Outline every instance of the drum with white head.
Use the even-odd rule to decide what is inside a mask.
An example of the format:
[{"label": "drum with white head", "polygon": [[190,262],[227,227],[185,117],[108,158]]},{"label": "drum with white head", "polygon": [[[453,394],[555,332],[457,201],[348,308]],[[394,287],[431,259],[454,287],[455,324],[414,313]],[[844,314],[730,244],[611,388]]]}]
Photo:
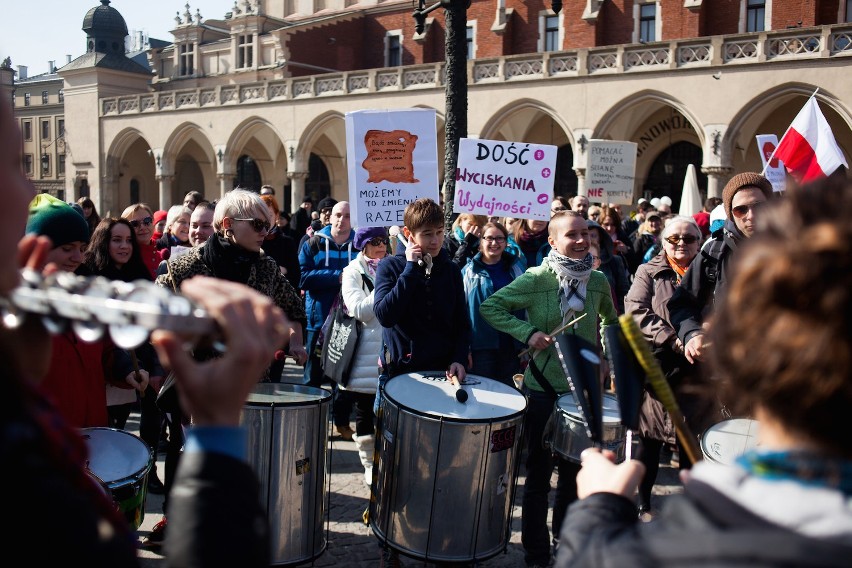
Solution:
[{"label": "drum with white head", "polygon": [[[551,449],[566,459],[577,463],[581,462],[580,455],[584,449],[595,446],[587,434],[585,421],[576,402],[570,392],[560,396],[555,403],[554,408],[552,436],[549,441]],[[616,455],[616,463],[625,460],[626,450],[627,429],[621,424],[620,411],[617,398],[607,393],[602,396],[602,441],[597,447],[613,451]]]},{"label": "drum with white head", "polygon": [[461,385],[468,397],[461,403],[455,389],[442,372],[403,374],[389,379],[382,388],[375,464],[369,518],[374,534],[386,545],[409,556],[432,562],[477,562],[494,556],[507,547],[518,460],[516,456],[522,436],[526,399],[517,389],[486,377],[468,375]]}]

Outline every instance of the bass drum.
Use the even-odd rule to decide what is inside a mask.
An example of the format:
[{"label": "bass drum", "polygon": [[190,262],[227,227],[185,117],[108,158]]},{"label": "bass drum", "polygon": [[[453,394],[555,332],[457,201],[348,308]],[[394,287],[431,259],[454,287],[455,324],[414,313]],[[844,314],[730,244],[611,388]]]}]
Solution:
[{"label": "bass drum", "polygon": [[141,438],[127,431],[105,427],[81,428],[81,433],[88,446],[89,458],[87,465],[88,474],[108,490],[119,511],[123,514],[134,530],[140,527],[144,518],[147,493],[147,480],[154,463],[154,453]]},{"label": "bass drum", "polygon": [[[551,449],[565,459],[577,463],[581,462],[580,455],[584,449],[595,446],[587,435],[585,422],[571,392],[559,396],[554,406],[552,437],[549,442]],[[627,430],[621,423],[617,397],[605,393],[602,397],[602,432],[601,449],[611,450],[615,453],[617,463],[624,461],[626,453]]]},{"label": "bass drum", "polygon": [[411,373],[393,377],[384,384],[382,391],[369,517],[372,530],[383,544],[406,555],[432,562],[478,562],[506,550],[510,532],[510,519],[517,472],[517,455],[522,436],[526,399],[517,389],[486,377],[468,375],[461,387],[469,394],[465,403],[458,402],[453,388],[443,373]]},{"label": "bass drum", "polygon": [[269,383],[259,383],[249,396],[241,417],[241,423],[249,432],[248,459],[259,479],[261,488],[261,502],[265,505],[269,521],[272,565],[297,565],[314,560],[324,552],[327,544],[323,527],[323,520],[326,495],[326,450],[328,442],[328,423],[331,394],[324,389],[300,385]]},{"label": "bass drum", "polygon": [[701,436],[700,445],[704,458],[709,461],[727,465],[733,465],[737,458],[757,445],[759,423],[755,420],[744,418],[731,418],[720,422],[708,428]]}]

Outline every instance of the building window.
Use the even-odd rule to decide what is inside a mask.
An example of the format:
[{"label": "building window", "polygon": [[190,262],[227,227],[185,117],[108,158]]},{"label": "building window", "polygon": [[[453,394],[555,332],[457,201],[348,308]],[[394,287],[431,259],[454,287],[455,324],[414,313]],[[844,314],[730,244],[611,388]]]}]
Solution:
[{"label": "building window", "polygon": [[766,0],[747,0],[746,9],[746,32],[759,32],[764,31]]},{"label": "building window", "polygon": [[60,138],[64,137],[65,130],[64,119],[58,119],[57,126],[57,137]]},{"label": "building window", "polygon": [[475,58],[475,48],[474,44],[475,34],[475,30],[473,25],[468,25],[466,28],[466,56],[469,61]]},{"label": "building window", "polygon": [[49,95],[48,91],[44,90],[46,91],[42,91],[42,96],[41,94],[42,100],[42,104],[48,104],[49,100]]},{"label": "building window", "polygon": [[41,158],[41,166],[42,176],[48,176],[50,173],[50,157],[48,153],[44,153]]},{"label": "building window", "polygon": [[253,35],[242,35],[238,37],[237,68],[249,68],[253,67]]},{"label": "building window", "polygon": [[852,0],[845,0],[845,12],[844,16],[840,21],[848,23],[852,22]]},{"label": "building window", "polygon": [[32,139],[32,123],[29,121],[24,121],[22,125],[23,134],[24,140],[31,141]]},{"label": "building window", "polygon": [[194,72],[194,44],[181,44],[179,50],[179,74],[182,76],[192,75]]},{"label": "building window", "polygon": [[57,171],[57,175],[61,177],[65,175],[65,166],[66,154],[59,154],[58,156]]},{"label": "building window", "polygon": [[50,122],[47,120],[43,120],[41,123],[41,138],[45,140],[50,140]]},{"label": "building window", "polygon": [[32,176],[33,172],[33,154],[24,154],[24,171],[26,175]]},{"label": "building window", "polygon": [[639,42],[652,42],[656,41],[656,4],[642,4],[639,8]]},{"label": "building window", "polygon": [[24,98],[24,106],[26,107],[30,106],[31,96],[31,94],[29,93],[25,93]]},{"label": "building window", "polygon": [[401,32],[395,32],[388,32],[385,38],[386,47],[385,51],[386,67],[393,67],[402,65],[402,55]]},{"label": "building window", "polygon": [[59,103],[63,103],[64,101],[64,89],[60,89],[58,93],[58,101]]},{"label": "building window", "polygon": [[544,51],[557,51],[561,49],[559,38],[559,17],[556,15],[548,15],[543,18],[544,28],[543,32],[544,44]]}]

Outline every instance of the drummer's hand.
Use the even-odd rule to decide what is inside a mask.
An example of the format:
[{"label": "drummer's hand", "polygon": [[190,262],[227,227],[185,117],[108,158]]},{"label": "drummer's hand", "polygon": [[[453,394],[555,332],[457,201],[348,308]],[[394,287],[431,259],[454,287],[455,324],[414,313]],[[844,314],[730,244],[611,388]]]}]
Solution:
[{"label": "drummer's hand", "polygon": [[579,498],[584,498],[596,493],[612,493],[629,498],[633,497],[644,474],[646,468],[641,462],[634,460],[629,460],[617,465],[614,462],[616,455],[607,449],[602,452],[596,448],[586,448],[581,454],[581,469],[577,476],[577,493]]},{"label": "drummer's hand", "polygon": [[125,382],[132,388],[143,394],[149,383],[149,373],[143,369],[138,370],[139,379],[137,381],[136,374],[138,372],[130,372],[125,378]]},{"label": "drummer's hand", "polygon": [[287,341],[291,327],[282,310],[269,298],[244,285],[219,279],[197,276],[183,283],[181,289],[182,294],[206,310],[219,324],[227,348],[224,356],[204,362],[196,362],[184,348],[184,341],[174,333],[158,329],[152,335],[152,340],[165,366],[173,369],[179,386],[178,391],[182,407],[196,425],[211,425],[232,426],[239,425],[240,417],[246,398],[255,386],[278,348]]},{"label": "drummer's hand", "polygon": [[553,338],[542,332],[538,331],[533,334],[528,341],[528,346],[533,349],[540,350],[544,349],[550,346],[553,342]]},{"label": "drummer's hand", "polygon": [[447,376],[448,380],[451,376],[456,376],[456,377],[460,383],[464,381],[466,376],[466,371],[464,366],[460,363],[452,363],[447,371]]},{"label": "drummer's hand", "polygon": [[289,355],[294,358],[297,364],[301,366],[307,362],[308,356],[307,352],[304,346],[300,345],[294,346],[291,342],[289,349]]},{"label": "drummer's hand", "polygon": [[698,333],[689,340],[684,347],[684,355],[690,363],[695,364],[703,358],[703,346],[704,342],[702,333]]}]

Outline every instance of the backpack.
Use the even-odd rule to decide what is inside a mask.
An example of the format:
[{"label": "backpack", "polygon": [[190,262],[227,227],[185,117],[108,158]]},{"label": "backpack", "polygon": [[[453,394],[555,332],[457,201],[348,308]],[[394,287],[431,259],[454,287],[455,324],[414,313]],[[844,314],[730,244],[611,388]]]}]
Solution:
[{"label": "backpack", "polygon": [[701,249],[700,253],[704,260],[703,265],[704,277],[710,284],[715,285],[719,279],[721,271],[721,260],[727,247],[723,237],[719,236],[713,238]]}]

